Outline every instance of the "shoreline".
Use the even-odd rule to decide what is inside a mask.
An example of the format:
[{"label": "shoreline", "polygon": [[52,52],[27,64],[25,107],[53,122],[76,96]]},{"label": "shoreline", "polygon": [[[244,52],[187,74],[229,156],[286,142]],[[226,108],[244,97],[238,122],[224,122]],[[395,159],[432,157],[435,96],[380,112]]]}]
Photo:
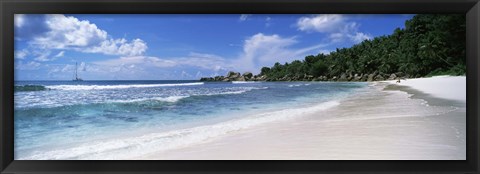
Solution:
[{"label": "shoreline", "polygon": [[151,160],[164,159],[186,159],[193,160],[210,159],[214,160],[255,159],[265,160],[292,159],[346,160],[353,159],[394,160],[461,160],[466,158],[465,141],[466,132],[465,128],[466,120],[465,102],[441,98],[410,87],[406,84],[398,85],[391,81],[384,81],[380,82],[371,82],[370,91],[364,94],[360,94],[341,102],[339,106],[327,110],[321,111],[288,121],[276,121],[229,133],[198,144],[183,148],[154,153],[134,158]]}]

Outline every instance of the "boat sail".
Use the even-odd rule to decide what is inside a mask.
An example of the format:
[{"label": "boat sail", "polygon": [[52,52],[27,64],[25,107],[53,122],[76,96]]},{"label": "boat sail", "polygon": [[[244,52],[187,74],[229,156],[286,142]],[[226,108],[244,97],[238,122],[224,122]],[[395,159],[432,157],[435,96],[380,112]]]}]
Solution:
[{"label": "boat sail", "polygon": [[76,61],[75,72],[75,76],[73,80],[74,81],[83,81],[83,79],[79,78],[78,75],[78,70],[77,72],[78,68],[78,64]]}]

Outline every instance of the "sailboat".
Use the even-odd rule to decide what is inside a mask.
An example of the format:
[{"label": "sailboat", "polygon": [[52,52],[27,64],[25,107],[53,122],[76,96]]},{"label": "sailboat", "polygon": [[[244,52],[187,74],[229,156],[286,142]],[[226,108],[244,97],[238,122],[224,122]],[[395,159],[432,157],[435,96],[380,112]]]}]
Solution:
[{"label": "sailboat", "polygon": [[78,64],[76,61],[75,72],[75,76],[73,80],[74,81],[83,81],[83,79],[79,78],[78,75],[78,70],[77,72],[78,68]]}]

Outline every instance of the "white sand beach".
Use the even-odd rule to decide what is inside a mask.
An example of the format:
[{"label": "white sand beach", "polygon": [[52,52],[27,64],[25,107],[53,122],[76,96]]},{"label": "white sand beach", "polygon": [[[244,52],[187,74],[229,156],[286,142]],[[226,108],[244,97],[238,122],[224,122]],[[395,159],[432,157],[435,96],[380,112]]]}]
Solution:
[{"label": "white sand beach", "polygon": [[466,98],[466,76],[436,76],[429,78],[421,78],[413,79],[401,80],[401,83],[396,83],[396,81],[389,81],[390,83],[402,86],[407,86],[414,89],[418,90],[424,93],[433,95],[435,97],[454,100],[463,101],[465,102]]},{"label": "white sand beach", "polygon": [[398,85],[395,81],[372,82],[367,89],[352,97],[341,101],[338,106],[308,115],[296,117],[292,119],[266,123],[212,138],[207,141],[184,148],[166,151],[161,151],[144,156],[140,156],[134,159],[177,159],[200,160],[204,159],[233,160],[237,159],[246,160],[260,159],[269,160],[291,159],[306,160],[322,160],[466,160],[466,112],[465,107],[466,99],[466,77],[440,76],[438,77],[402,80]]}]

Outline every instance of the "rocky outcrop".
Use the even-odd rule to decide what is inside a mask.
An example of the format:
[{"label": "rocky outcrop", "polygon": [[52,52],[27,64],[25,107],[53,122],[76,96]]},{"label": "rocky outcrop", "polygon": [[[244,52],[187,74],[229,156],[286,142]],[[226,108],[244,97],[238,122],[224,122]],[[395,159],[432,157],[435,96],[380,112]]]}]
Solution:
[{"label": "rocky outcrop", "polygon": [[254,75],[250,72],[245,72],[242,76],[247,80],[251,79],[253,76]]},{"label": "rocky outcrop", "polygon": [[199,80],[201,81],[212,82],[216,81],[219,82],[242,81],[335,81],[346,82],[350,81],[361,82],[369,81],[367,82],[375,81],[392,80],[403,79],[412,77],[402,72],[398,72],[389,74],[384,73],[375,71],[375,72],[368,74],[361,73],[357,73],[349,71],[344,72],[338,75],[330,76],[320,76],[316,77],[311,75],[306,74],[300,75],[299,74],[293,75],[286,75],[282,77],[274,78],[269,78],[268,76],[259,74],[254,76],[252,72],[246,72],[242,74],[238,72],[229,71],[226,76],[204,77]]},{"label": "rocky outcrop", "polygon": [[383,76],[381,74],[377,75],[374,79],[376,81],[381,81],[385,80]]},{"label": "rocky outcrop", "polygon": [[208,82],[213,81],[223,82],[238,81],[263,81],[267,80],[267,77],[265,75],[259,76],[254,76],[253,73],[249,72],[245,72],[242,76],[239,72],[237,72],[229,71],[226,76],[205,77],[203,77],[199,80]]},{"label": "rocky outcrop", "polygon": [[390,80],[394,80],[398,77],[397,76],[396,74],[391,74],[389,78],[387,79]]},{"label": "rocky outcrop", "polygon": [[353,81],[362,81],[363,75],[362,73],[361,75],[355,74],[353,78]]},{"label": "rocky outcrop", "polygon": [[338,79],[338,81],[348,81],[347,74],[343,73],[342,73]]},{"label": "rocky outcrop", "polygon": [[231,71],[227,74],[227,77],[225,78],[231,79],[235,79],[240,77],[241,76],[239,72],[235,72]]}]

